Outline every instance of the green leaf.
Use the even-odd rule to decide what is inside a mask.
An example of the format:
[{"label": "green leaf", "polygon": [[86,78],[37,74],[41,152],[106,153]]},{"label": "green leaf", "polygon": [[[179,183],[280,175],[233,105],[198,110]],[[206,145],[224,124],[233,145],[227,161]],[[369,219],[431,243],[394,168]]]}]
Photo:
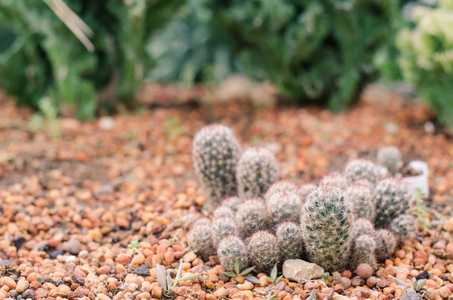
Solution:
[{"label": "green leaf", "polygon": [[275,280],[276,279],[278,270],[277,269],[277,264],[275,264],[271,272],[270,277],[271,277],[274,282]]},{"label": "green leaf", "polygon": [[179,280],[181,281],[189,281],[199,277],[202,274],[192,274],[194,275],[189,275],[184,277]]},{"label": "green leaf", "polygon": [[282,275],[277,278],[276,279],[274,282],[274,284],[276,284],[280,282],[280,281],[283,277],[283,275]]},{"label": "green leaf", "polygon": [[425,279],[421,279],[423,280],[419,280],[417,283],[416,287],[416,291],[420,291],[424,286],[427,280]]},{"label": "green leaf", "polygon": [[257,277],[250,275],[248,276],[244,276],[244,280],[245,279],[254,284],[259,284],[261,283]]},{"label": "green leaf", "polygon": [[255,269],[255,266],[248,268],[244,270],[240,273],[238,273],[239,275],[244,276],[248,274],[253,270]]},{"label": "green leaf", "polygon": [[182,265],[183,267],[182,259],[181,261],[177,272],[176,278],[175,278],[177,282],[179,278],[180,278],[182,270]]},{"label": "green leaf", "polygon": [[237,274],[232,272],[222,272],[223,274],[229,277],[233,278],[237,276]]},{"label": "green leaf", "polygon": [[236,274],[240,274],[240,271],[238,259],[236,259],[235,262],[235,270]]},{"label": "green leaf", "polygon": [[171,278],[170,274],[167,274],[167,291],[170,292],[171,292],[173,284],[172,278]]},{"label": "green leaf", "polygon": [[312,300],[317,300],[317,296],[315,290],[313,289],[310,295],[307,299]]},{"label": "green leaf", "polygon": [[328,283],[330,274],[329,272],[325,272],[322,277],[323,280],[327,283]]},{"label": "green leaf", "polygon": [[274,281],[271,277],[267,276],[266,278],[269,283],[274,283]]},{"label": "green leaf", "polygon": [[156,274],[159,285],[160,285],[165,292],[167,289],[167,284],[165,275],[160,264],[157,264],[156,267]]}]

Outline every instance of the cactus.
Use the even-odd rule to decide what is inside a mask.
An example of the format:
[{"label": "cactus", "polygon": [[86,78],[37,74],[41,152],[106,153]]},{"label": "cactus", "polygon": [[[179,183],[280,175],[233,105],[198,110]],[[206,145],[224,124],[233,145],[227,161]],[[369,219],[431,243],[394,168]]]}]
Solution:
[{"label": "cactus", "polygon": [[415,201],[416,197],[412,191],[403,183],[392,179],[384,179],[378,183],[373,193],[373,198],[376,199],[376,213],[375,224],[376,228],[384,228],[389,226],[393,219],[407,212]]},{"label": "cactus", "polygon": [[376,248],[376,242],[371,235],[361,235],[356,239],[355,243],[353,259],[353,269],[356,269],[358,265],[364,263],[370,265],[374,271],[376,268],[376,254],[375,256]]},{"label": "cactus", "polygon": [[217,247],[221,240],[231,235],[235,235],[237,232],[236,224],[234,220],[231,218],[226,217],[222,217],[214,220],[212,227],[213,231],[213,242],[215,247]]},{"label": "cactus", "polygon": [[213,233],[212,226],[208,224],[196,224],[189,233],[187,238],[189,246],[206,261],[210,255],[215,255],[215,250],[213,238]]},{"label": "cactus", "polygon": [[235,214],[232,209],[231,209],[223,204],[221,206],[217,208],[214,212],[214,217],[217,218],[227,217],[230,218],[234,218]]},{"label": "cactus", "polygon": [[360,179],[362,180],[358,180],[354,182],[354,185],[357,186],[361,186],[366,188],[370,190],[371,192],[374,188],[374,184],[369,181],[365,179]]},{"label": "cactus", "polygon": [[386,147],[383,147],[378,150],[377,154],[377,158],[376,160],[377,164],[382,166],[388,169],[389,171],[390,172],[394,174],[399,170],[403,163],[402,164],[401,154],[398,148],[394,146],[390,146]]},{"label": "cactus", "polygon": [[391,231],[401,240],[403,240],[412,239],[415,235],[417,231],[417,225],[416,220],[413,216],[405,214],[406,215],[401,215],[393,220],[390,227]]},{"label": "cactus", "polygon": [[300,218],[301,206],[302,205],[299,196],[295,192],[285,191],[281,191],[271,195],[267,202],[267,209],[270,220],[271,226],[274,227],[281,223],[286,222],[298,222]]},{"label": "cactus", "polygon": [[348,179],[342,175],[337,173],[334,173],[327,176],[325,176],[321,179],[320,184],[321,185],[334,185],[338,187],[339,188],[346,188],[349,184]]},{"label": "cactus", "polygon": [[280,246],[282,257],[282,261],[289,259],[297,259],[301,257],[303,246],[302,231],[298,224],[291,222],[286,222],[281,224],[277,227],[276,234],[278,242]]},{"label": "cactus", "polygon": [[296,193],[298,194],[302,204],[305,203],[309,195],[315,190],[316,190],[316,185],[312,184],[304,184],[297,189]]},{"label": "cactus", "polygon": [[395,251],[397,240],[394,234],[388,230],[384,229],[380,229],[375,232],[374,236],[376,243],[376,257],[378,261],[383,261],[387,258],[391,257]]},{"label": "cactus", "polygon": [[267,210],[264,202],[256,198],[246,201],[238,207],[236,214],[236,221],[238,233],[243,239],[251,235],[256,231],[263,230],[267,228],[268,218]]},{"label": "cactus", "polygon": [[251,237],[247,246],[247,250],[249,259],[251,265],[255,266],[257,271],[261,272],[265,272],[269,270],[276,264],[280,262],[281,254],[277,238],[272,234],[266,231],[258,231]]},{"label": "cactus", "polygon": [[288,180],[280,180],[270,186],[264,197],[265,201],[267,202],[271,195],[284,191],[297,192],[297,188],[295,184],[292,182]]},{"label": "cactus", "polygon": [[354,160],[348,163],[345,169],[345,176],[350,182],[354,182],[363,179],[367,180],[374,184],[378,179],[378,171],[375,165],[370,161],[362,159],[357,159],[359,160]]},{"label": "cactus", "polygon": [[262,148],[250,148],[243,153],[238,163],[236,176],[238,184],[238,193],[240,198],[244,199],[256,196],[263,197],[270,185],[278,179],[278,165],[273,154],[269,150]]},{"label": "cactus", "polygon": [[204,126],[196,135],[193,142],[193,154],[194,168],[199,180],[203,186],[207,197],[207,205],[209,209],[215,209],[225,197],[233,196],[237,193],[236,176],[236,167],[240,156],[241,150],[240,146],[233,133],[230,129],[222,125],[217,125]]},{"label": "cactus", "polygon": [[370,220],[370,221],[374,221],[376,214],[376,204],[374,199],[371,195],[371,191],[367,188],[363,186],[359,185],[355,185],[347,188],[347,195],[348,199],[352,202],[355,216],[358,218],[366,218]]},{"label": "cactus", "polygon": [[333,185],[325,185],[316,189],[309,197],[302,210],[301,219],[303,238],[311,261],[319,265],[328,271],[338,271],[344,268],[346,262],[348,257],[351,243],[351,227],[353,223],[353,217],[352,206],[344,195],[344,191]]},{"label": "cactus", "polygon": [[237,262],[240,270],[247,268],[248,262],[247,250],[245,244],[238,237],[234,236],[229,236],[228,238],[222,239],[217,250],[217,253],[220,261],[227,271],[234,271],[236,263]]},{"label": "cactus", "polygon": [[369,219],[364,218],[360,218],[355,220],[352,226],[351,235],[352,240],[356,240],[359,236],[364,235],[373,235],[374,233],[374,228],[373,224],[369,221]]},{"label": "cactus", "polygon": [[230,197],[226,199],[222,202],[222,206],[228,207],[229,208],[234,212],[238,211],[237,210],[237,208],[242,202],[239,197],[233,196],[235,197]]}]

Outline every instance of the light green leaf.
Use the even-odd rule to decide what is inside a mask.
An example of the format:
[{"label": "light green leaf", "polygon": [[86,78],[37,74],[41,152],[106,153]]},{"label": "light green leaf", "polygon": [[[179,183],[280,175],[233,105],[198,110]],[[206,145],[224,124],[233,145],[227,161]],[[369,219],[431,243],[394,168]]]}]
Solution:
[{"label": "light green leaf", "polygon": [[248,268],[243,271],[240,273],[239,274],[239,275],[244,276],[248,274],[253,270],[255,269],[255,266]]},{"label": "light green leaf", "polygon": [[275,264],[271,272],[270,277],[271,277],[274,282],[275,280],[276,279],[278,270],[277,269],[277,264]]},{"label": "light green leaf", "polygon": [[159,265],[161,264],[157,264],[156,267],[156,274],[159,285],[161,286],[163,290],[167,290],[167,287],[166,278],[161,266]]},{"label": "light green leaf", "polygon": [[189,275],[184,277],[179,280],[181,281],[189,281],[197,278],[202,274],[192,274],[194,275]]}]

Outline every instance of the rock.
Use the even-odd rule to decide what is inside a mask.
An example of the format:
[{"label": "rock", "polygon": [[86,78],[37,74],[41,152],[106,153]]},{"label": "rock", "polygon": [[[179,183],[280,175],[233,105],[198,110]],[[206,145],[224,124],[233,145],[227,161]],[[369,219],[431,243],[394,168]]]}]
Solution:
[{"label": "rock", "polygon": [[65,243],[62,250],[71,253],[69,254],[77,255],[81,250],[81,244],[78,240],[74,239],[70,239],[69,241]]},{"label": "rock", "polygon": [[29,283],[25,278],[21,278],[18,282],[16,286],[16,291],[19,293],[21,293],[27,289],[29,285]]},{"label": "rock", "polygon": [[64,253],[64,251],[59,249],[55,249],[57,250],[54,250],[50,252],[49,251],[49,255],[50,259],[56,259],[59,255],[63,255]]},{"label": "rock", "polygon": [[310,263],[299,259],[289,259],[284,262],[283,267],[283,274],[285,278],[299,282],[305,281],[313,279],[322,277],[324,273],[324,269],[314,263]]},{"label": "rock", "polygon": [[115,127],[115,120],[111,117],[106,116],[100,118],[99,121],[98,125],[101,130],[106,131],[110,131],[114,129]]},{"label": "rock", "polygon": [[31,298],[29,299],[34,299],[35,297],[35,292],[31,289],[26,289],[22,294],[23,298],[27,299]]},{"label": "rock", "polygon": [[149,266],[145,264],[143,264],[138,267],[138,268],[133,271],[134,274],[145,276],[149,276],[150,274],[149,270]]},{"label": "rock", "polygon": [[372,267],[368,264],[362,263],[363,264],[359,264],[356,271],[359,276],[364,279],[366,279],[372,276],[373,272],[373,271]]},{"label": "rock", "polygon": [[421,300],[422,298],[420,294],[415,292],[416,291],[409,291],[401,296],[400,300]]}]

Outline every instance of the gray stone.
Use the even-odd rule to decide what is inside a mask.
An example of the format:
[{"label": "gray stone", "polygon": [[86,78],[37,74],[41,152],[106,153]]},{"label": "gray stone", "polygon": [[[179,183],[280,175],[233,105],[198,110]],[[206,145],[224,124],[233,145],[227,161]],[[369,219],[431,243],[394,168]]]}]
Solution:
[{"label": "gray stone", "polygon": [[300,282],[307,281],[313,279],[322,277],[325,272],[323,268],[313,263],[311,263],[298,259],[289,259],[284,262],[283,267],[283,274],[285,278],[295,281]]},{"label": "gray stone", "polygon": [[414,291],[409,291],[401,296],[400,300],[422,300],[421,294],[417,293]]},{"label": "gray stone", "polygon": [[69,241],[65,243],[62,250],[70,253],[71,254],[76,255],[80,252],[82,247],[80,242],[78,240],[74,239],[70,239]]}]

